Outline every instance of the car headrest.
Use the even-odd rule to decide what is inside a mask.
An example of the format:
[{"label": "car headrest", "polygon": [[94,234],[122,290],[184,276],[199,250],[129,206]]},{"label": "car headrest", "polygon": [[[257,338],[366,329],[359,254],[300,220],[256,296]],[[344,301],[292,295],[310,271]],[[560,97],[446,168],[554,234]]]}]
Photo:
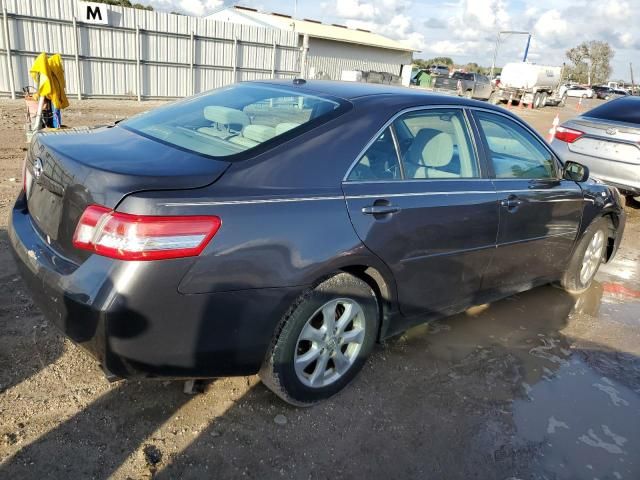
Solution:
[{"label": "car headrest", "polygon": [[406,154],[406,158],[409,162],[430,167],[442,167],[448,165],[452,159],[454,154],[454,147],[452,138],[450,134],[434,129],[425,128],[419,130]]},{"label": "car headrest", "polygon": [[254,141],[260,143],[262,143],[276,136],[276,129],[272,127],[268,126],[260,125],[247,125],[242,132],[243,137]]},{"label": "car headrest", "polygon": [[284,122],[276,125],[275,129],[276,133],[276,135],[280,135],[286,132],[287,131],[297,127],[301,125],[299,123],[289,122]]},{"label": "car headrest", "polygon": [[241,130],[245,126],[250,124],[250,119],[245,113],[239,110],[221,106],[208,106],[204,108],[204,117],[208,120],[223,125],[230,125],[239,126],[238,130]]}]

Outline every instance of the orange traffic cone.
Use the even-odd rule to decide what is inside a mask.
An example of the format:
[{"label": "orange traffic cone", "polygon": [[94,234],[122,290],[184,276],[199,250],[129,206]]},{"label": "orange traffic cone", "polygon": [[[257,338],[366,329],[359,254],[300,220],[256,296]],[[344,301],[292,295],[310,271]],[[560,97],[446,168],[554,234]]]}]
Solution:
[{"label": "orange traffic cone", "polygon": [[512,107],[513,97],[513,93],[511,93],[509,99],[507,103],[507,108],[511,108]]},{"label": "orange traffic cone", "polygon": [[559,114],[556,114],[556,115],[552,123],[552,127],[549,131],[549,135],[547,139],[548,143],[551,143],[555,137],[556,132],[559,124],[560,123]]}]

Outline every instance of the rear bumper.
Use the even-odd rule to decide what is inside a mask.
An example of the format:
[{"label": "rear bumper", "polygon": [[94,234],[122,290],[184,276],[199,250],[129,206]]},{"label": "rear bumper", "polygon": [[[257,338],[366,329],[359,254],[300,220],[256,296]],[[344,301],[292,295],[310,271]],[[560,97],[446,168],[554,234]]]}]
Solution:
[{"label": "rear bumper", "polygon": [[622,191],[629,192],[635,194],[640,194],[640,165],[637,165],[610,160],[600,158],[573,152],[568,148],[565,142],[554,140],[551,145],[564,161],[575,161],[588,167],[590,172],[590,176],[600,179],[605,183],[613,186]]},{"label": "rear bumper", "polygon": [[91,353],[108,373],[124,378],[139,377],[174,377],[197,378],[253,374],[257,372],[263,360],[277,324],[303,287],[264,289],[189,295],[178,293],[178,284],[192,263],[189,259],[148,262],[124,262],[94,255],[79,266],[57,255],[35,231],[23,201],[20,197],[11,213],[9,232],[10,244],[20,272],[36,303],[47,318],[68,337]]}]

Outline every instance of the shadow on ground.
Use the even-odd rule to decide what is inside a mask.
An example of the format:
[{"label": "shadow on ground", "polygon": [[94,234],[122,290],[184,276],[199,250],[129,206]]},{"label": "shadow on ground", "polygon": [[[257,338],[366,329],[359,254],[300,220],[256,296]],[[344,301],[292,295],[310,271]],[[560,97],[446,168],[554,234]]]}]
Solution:
[{"label": "shadow on ground", "polygon": [[27,290],[16,269],[15,263],[9,252],[9,240],[6,230],[0,228],[0,319],[2,323],[0,339],[0,394],[5,391],[31,377],[59,358],[63,351],[64,339],[44,319],[39,310],[35,307]]},{"label": "shadow on ground", "polygon": [[[289,408],[253,379],[248,379],[236,398],[212,408],[218,397],[238,388],[244,380],[213,382],[204,394],[193,398],[183,395],[177,383],[143,382],[120,383],[86,408],[24,447],[0,467],[0,477],[105,478],[115,475],[136,477],[141,474],[163,478],[248,477],[316,478],[329,475],[347,478],[509,478],[619,478],[639,478],[640,460],[632,454],[640,449],[640,359],[634,354],[617,350],[586,338],[592,322],[610,307],[605,286],[597,284],[578,299],[548,285],[428,326],[417,327],[379,349],[351,387],[333,399],[311,409]],[[176,439],[183,425],[204,425],[188,438]],[[275,414],[284,414],[285,424],[274,423]]]}]

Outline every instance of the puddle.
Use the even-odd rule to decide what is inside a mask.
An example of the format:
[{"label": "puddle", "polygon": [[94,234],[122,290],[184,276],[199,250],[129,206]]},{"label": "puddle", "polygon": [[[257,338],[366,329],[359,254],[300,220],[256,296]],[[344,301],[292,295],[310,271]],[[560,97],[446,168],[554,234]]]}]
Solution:
[{"label": "puddle", "polygon": [[[497,404],[502,411],[510,412],[512,428],[511,441],[500,447],[505,452],[531,452],[525,478],[556,479],[640,479],[640,294],[637,283],[626,281],[604,272],[586,293],[576,298],[553,286],[544,286],[489,305],[474,308],[467,312],[429,325],[415,328],[406,333],[403,340],[417,351],[427,351],[430,358],[458,386],[463,383],[487,396],[485,414],[490,415]],[[637,278],[636,272],[626,268],[624,277]]]},{"label": "puddle", "polygon": [[597,478],[601,480],[611,478],[640,479],[640,394],[612,379],[601,376],[575,354],[554,373],[528,389],[526,398],[513,400],[513,416],[519,438],[524,441],[539,444],[539,454],[535,461],[539,466],[533,470],[551,473],[558,479]]}]

